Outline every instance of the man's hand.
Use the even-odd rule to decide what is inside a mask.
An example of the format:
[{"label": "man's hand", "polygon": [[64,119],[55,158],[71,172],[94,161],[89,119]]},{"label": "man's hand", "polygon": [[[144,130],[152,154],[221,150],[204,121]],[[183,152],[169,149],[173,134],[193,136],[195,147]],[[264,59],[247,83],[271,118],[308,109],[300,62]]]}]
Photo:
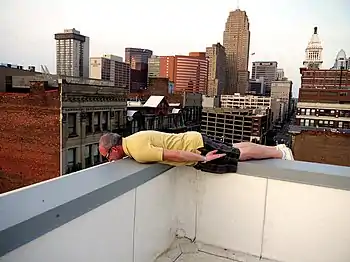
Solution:
[{"label": "man's hand", "polygon": [[216,154],[218,150],[213,150],[206,154],[205,158],[206,158],[205,162],[208,162],[222,157],[226,155],[227,154],[222,153],[224,154]]}]

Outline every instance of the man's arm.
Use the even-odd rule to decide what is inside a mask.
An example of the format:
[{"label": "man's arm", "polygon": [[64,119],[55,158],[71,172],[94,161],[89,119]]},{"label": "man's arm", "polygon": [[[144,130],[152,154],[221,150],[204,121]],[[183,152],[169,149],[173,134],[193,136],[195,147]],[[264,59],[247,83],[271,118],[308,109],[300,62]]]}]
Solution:
[{"label": "man's arm", "polygon": [[211,161],[218,158],[225,156],[225,154],[216,154],[216,150],[210,152],[205,156],[198,154],[186,151],[178,150],[170,150],[164,149],[163,152],[163,160],[167,161],[178,162],[204,162]]}]

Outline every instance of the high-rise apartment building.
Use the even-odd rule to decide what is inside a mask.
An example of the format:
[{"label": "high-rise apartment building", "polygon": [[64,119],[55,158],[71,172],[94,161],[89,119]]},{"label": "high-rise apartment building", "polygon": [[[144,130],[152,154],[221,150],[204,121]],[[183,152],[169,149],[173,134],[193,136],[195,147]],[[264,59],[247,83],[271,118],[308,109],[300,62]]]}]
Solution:
[{"label": "high-rise apartment building", "polygon": [[223,44],[225,48],[226,53],[227,73],[227,88],[224,92],[228,94],[239,93],[244,94],[248,87],[248,81],[249,75],[248,68],[249,52],[250,40],[249,21],[246,12],[238,9],[237,10],[230,12],[226,23],[225,30],[223,34]]},{"label": "high-rise apartment building", "polygon": [[90,78],[105,80],[114,81],[115,87],[128,89],[129,91],[130,85],[130,65],[121,61],[120,57],[111,55],[105,55],[102,57],[94,57],[90,58]]},{"label": "high-rise apartment building", "polygon": [[282,121],[286,118],[290,116],[292,107],[292,87],[293,83],[291,80],[285,79],[287,80],[282,80],[272,81],[271,84],[271,93],[272,105],[273,119],[274,121],[278,119]]},{"label": "high-rise apartment building", "polygon": [[219,43],[218,43],[206,48],[206,56],[208,60],[208,84],[207,95],[211,97],[215,96],[219,96],[222,94],[226,84],[226,57],[225,48]]},{"label": "high-rise apartment building", "polygon": [[277,78],[277,64],[279,64],[275,61],[256,61],[258,62],[253,62],[252,71],[252,79],[258,79],[261,77],[263,77],[266,84],[266,86],[265,95],[269,95],[271,91],[271,82],[276,80]]},{"label": "high-rise apartment building", "polygon": [[59,33],[55,34],[56,46],[56,71],[58,75],[67,76],[80,77],[89,78],[89,39],[87,36],[81,35],[79,31],[74,28],[72,29],[65,29],[63,33]]}]

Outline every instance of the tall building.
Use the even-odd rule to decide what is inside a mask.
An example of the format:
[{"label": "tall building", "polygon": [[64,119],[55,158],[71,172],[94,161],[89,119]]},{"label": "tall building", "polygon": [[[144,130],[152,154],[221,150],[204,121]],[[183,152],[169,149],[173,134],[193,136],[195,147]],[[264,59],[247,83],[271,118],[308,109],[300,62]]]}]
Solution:
[{"label": "tall building", "polygon": [[289,117],[291,113],[292,107],[292,88],[293,82],[290,80],[284,79],[286,80],[280,80],[272,81],[271,84],[271,93],[272,105],[273,119],[274,121],[278,119],[282,121]]},{"label": "tall building", "polygon": [[153,52],[152,50],[137,48],[125,48],[125,62],[130,64],[131,65],[131,69],[136,69],[136,64],[142,63],[143,64],[148,64],[148,59],[152,56]]},{"label": "tall building", "polygon": [[116,56],[110,56],[106,55],[102,57],[90,57],[90,78],[105,80],[111,81],[114,83],[115,87],[122,88],[129,90],[130,86],[130,65],[126,63],[120,61],[120,59]]},{"label": "tall building", "polygon": [[252,79],[258,79],[262,77],[263,77],[266,85],[265,95],[269,95],[271,90],[271,82],[277,79],[277,62],[275,61],[255,61],[257,62],[253,62],[252,71]]},{"label": "tall building", "polygon": [[219,43],[218,43],[206,48],[206,56],[208,60],[208,84],[207,95],[211,97],[223,95],[222,94],[226,84],[226,57],[225,48]]},{"label": "tall building", "polygon": [[314,27],[314,32],[305,50],[305,59],[303,63],[304,67],[308,68],[319,69],[321,66],[323,62],[322,57],[322,52],[323,48],[317,32],[317,27]]},{"label": "tall building", "polygon": [[331,69],[340,70],[346,69],[344,70],[350,69],[350,58],[348,59],[347,59],[345,51],[342,48],[338,53],[336,57],[334,65]]},{"label": "tall building", "polygon": [[248,87],[248,81],[249,75],[248,68],[249,52],[250,40],[249,21],[246,12],[238,9],[237,10],[230,12],[225,26],[225,30],[223,34],[223,44],[225,48],[226,53],[227,69],[227,88],[224,92],[228,94],[239,93],[244,94]]},{"label": "tall building", "polygon": [[65,29],[63,33],[59,33],[55,34],[56,46],[56,69],[57,75],[79,77],[89,78],[89,37],[80,34],[80,32],[74,28],[72,29]]},{"label": "tall building", "polygon": [[264,77],[260,77],[259,79],[249,79],[249,83],[247,92],[246,93],[246,94],[261,95],[261,96],[265,95],[266,91],[266,82],[264,81]]}]

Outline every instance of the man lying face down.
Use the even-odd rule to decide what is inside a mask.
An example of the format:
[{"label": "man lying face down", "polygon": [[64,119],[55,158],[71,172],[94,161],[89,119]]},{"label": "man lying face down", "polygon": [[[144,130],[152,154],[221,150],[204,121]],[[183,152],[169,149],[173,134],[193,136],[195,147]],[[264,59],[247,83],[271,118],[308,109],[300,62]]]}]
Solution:
[{"label": "man lying face down", "polygon": [[235,143],[232,147],[220,142],[213,140],[198,132],[190,131],[178,134],[165,133],[157,131],[150,130],[148,131],[141,131],[126,137],[122,137],[118,134],[114,133],[107,133],[101,136],[99,143],[99,153],[109,161],[115,161],[127,156],[140,163],[161,163],[176,166],[192,166],[197,169],[207,172],[216,173],[231,173],[237,171],[238,161],[242,161],[254,159],[266,159],[271,158],[289,160],[294,160],[291,150],[283,144],[276,146],[268,146],[260,145],[248,142]]}]

